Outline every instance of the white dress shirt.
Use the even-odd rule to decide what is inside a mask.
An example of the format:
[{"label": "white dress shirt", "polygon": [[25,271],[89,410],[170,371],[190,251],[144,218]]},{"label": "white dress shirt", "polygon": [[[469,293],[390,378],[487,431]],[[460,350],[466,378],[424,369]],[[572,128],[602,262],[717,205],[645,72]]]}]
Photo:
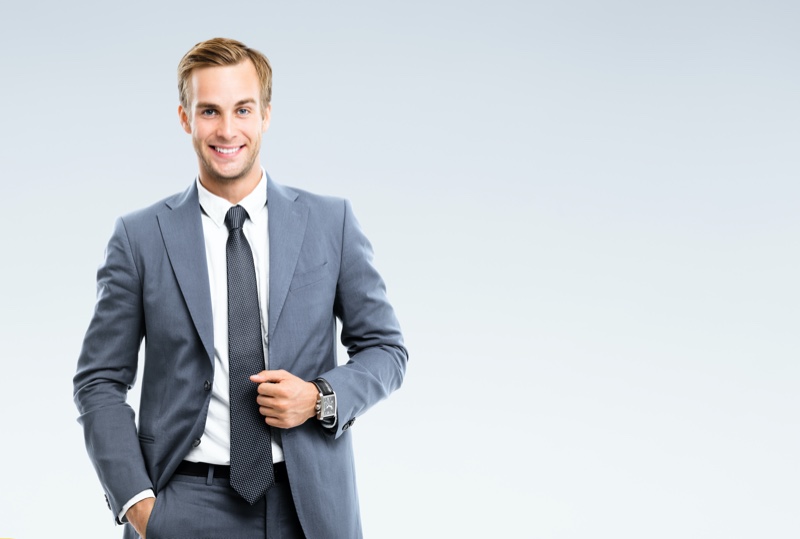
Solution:
[{"label": "white dress shirt", "polygon": [[[235,204],[208,191],[197,178],[196,182],[200,204],[211,299],[214,334],[214,378],[205,429],[199,444],[186,455],[185,460],[221,465],[230,465],[230,433],[228,337],[227,268],[226,246],[229,233],[225,221],[226,212]],[[269,249],[266,175],[262,168],[262,177],[252,192],[239,202],[249,216],[242,228],[253,255],[259,300],[265,364],[264,368],[268,369],[268,308],[269,286]],[[282,462],[284,458],[277,431],[273,431],[272,442],[273,462]],[[142,499],[155,496],[149,489],[136,495],[123,506],[120,516],[121,521],[129,508]]]}]

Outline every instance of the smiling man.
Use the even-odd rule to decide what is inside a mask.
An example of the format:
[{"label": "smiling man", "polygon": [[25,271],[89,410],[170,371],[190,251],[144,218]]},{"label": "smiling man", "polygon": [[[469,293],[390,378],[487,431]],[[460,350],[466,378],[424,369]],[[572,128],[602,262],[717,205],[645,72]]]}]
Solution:
[{"label": "smiling man", "polygon": [[[372,261],[372,250],[346,201],[279,185],[260,166],[261,140],[270,123],[272,70],[265,56],[235,40],[217,38],[195,45],[178,66],[180,124],[191,137],[198,160],[199,173],[187,190],[118,220],[98,274],[98,299],[74,375],[74,394],[89,453],[117,523],[125,523],[125,538],[361,538],[350,431],[355,419],[402,384],[407,358],[399,326]],[[138,354],[143,338],[145,343],[139,423],[125,399],[138,373]],[[337,319],[350,360],[340,366],[336,358],[335,331]]]}]

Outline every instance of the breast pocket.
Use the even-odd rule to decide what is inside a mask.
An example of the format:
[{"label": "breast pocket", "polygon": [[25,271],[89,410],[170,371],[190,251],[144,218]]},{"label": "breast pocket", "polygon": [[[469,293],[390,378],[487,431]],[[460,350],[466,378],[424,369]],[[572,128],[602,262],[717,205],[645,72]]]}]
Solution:
[{"label": "breast pocket", "polygon": [[307,270],[304,270],[294,275],[290,286],[290,291],[294,291],[301,288],[314,284],[323,280],[328,275],[328,264],[327,261],[320,265]]}]

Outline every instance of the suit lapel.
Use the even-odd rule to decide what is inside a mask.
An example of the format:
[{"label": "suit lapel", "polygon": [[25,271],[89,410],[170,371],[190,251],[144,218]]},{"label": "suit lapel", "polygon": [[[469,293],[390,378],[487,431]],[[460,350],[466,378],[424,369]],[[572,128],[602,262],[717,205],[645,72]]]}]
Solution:
[{"label": "suit lapel", "polygon": [[170,209],[159,214],[158,219],[163,239],[170,262],[185,301],[195,326],[208,355],[210,362],[214,362],[213,333],[213,320],[209,287],[209,281],[201,216],[196,184],[192,183],[191,187],[183,194],[166,202]]},{"label": "suit lapel", "polygon": [[268,335],[271,339],[283,308],[298,259],[306,229],[308,217],[308,207],[297,199],[297,192],[276,184],[268,176],[268,196],[267,200],[268,210],[269,254],[269,320]]}]

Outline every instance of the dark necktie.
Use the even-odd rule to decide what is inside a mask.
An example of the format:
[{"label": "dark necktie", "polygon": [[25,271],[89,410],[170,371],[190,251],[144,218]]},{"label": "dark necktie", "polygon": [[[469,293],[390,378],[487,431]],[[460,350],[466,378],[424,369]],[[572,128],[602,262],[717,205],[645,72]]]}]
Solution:
[{"label": "dark necktie", "polygon": [[227,264],[229,345],[231,462],[230,473],[230,484],[240,495],[252,505],[274,484],[270,429],[259,412],[257,401],[257,385],[249,380],[249,376],[265,369],[257,286],[252,253],[242,228],[248,212],[238,204],[228,211],[225,220],[229,233],[226,250]]}]

